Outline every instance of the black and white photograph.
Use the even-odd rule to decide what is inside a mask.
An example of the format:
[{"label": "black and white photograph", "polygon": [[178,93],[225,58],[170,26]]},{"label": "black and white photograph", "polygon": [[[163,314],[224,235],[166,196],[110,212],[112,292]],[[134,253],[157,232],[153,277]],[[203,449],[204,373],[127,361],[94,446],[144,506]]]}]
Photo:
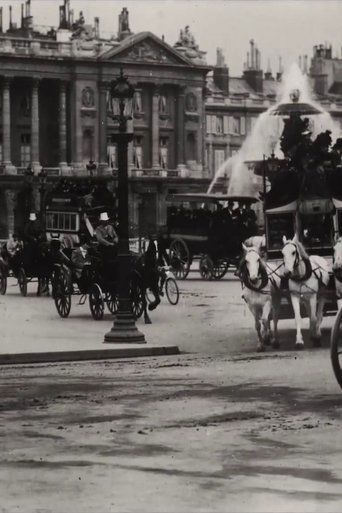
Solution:
[{"label": "black and white photograph", "polygon": [[0,0],[0,513],[342,513],[342,0]]}]

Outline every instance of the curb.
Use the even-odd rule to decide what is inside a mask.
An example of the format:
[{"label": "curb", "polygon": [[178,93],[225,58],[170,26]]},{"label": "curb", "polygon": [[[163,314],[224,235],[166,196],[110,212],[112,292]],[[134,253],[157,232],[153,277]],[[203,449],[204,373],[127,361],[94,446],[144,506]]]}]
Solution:
[{"label": "curb", "polygon": [[51,352],[4,354],[0,354],[0,365],[17,364],[50,363],[55,362],[81,361],[92,360],[101,360],[127,358],[157,356],[171,355],[180,354],[178,346],[159,346],[155,347],[121,348],[98,350],[83,350],[69,351]]}]

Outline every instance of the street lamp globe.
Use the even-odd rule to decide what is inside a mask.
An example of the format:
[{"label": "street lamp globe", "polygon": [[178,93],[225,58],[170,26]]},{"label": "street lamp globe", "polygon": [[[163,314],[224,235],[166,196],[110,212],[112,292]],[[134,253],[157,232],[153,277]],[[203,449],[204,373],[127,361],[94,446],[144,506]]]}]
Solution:
[{"label": "street lamp globe", "polygon": [[127,120],[133,119],[133,98],[135,91],[133,86],[129,82],[127,77],[123,74],[123,70],[121,68],[119,77],[114,81],[111,82],[110,87],[110,94],[113,117],[115,120],[119,121],[119,128],[120,132],[126,131],[127,125]]}]

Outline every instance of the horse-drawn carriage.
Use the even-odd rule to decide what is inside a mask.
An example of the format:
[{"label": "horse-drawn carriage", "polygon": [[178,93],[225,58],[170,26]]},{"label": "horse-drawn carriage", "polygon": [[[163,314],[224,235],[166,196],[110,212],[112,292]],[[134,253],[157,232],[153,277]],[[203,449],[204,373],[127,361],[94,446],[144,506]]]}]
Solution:
[{"label": "horse-drawn carriage", "polygon": [[222,194],[190,193],[168,195],[167,199],[169,203],[167,225],[167,232],[164,236],[164,242],[169,249],[170,263],[178,279],[185,279],[188,275],[192,264],[195,259],[199,260],[199,271],[202,278],[207,279],[221,279],[231,266],[235,268],[241,256],[241,243],[247,236],[255,235],[256,225],[247,233],[239,219],[233,220],[228,208],[224,208],[228,201],[248,204],[258,201],[255,197],[247,196],[234,197]]},{"label": "horse-drawn carriage", "polygon": [[[245,248],[245,255],[240,267],[240,276],[245,287],[244,297],[255,317],[259,340],[258,349],[263,350],[265,344],[271,340],[274,346],[278,348],[277,323],[279,318],[295,318],[297,332],[295,348],[302,349],[304,345],[301,330],[301,317],[307,313],[310,320],[310,336],[315,346],[320,345],[322,315],[334,315],[340,307],[332,332],[331,357],[336,378],[342,387],[342,314],[341,310],[342,286],[341,278],[342,272],[342,222],[342,139],[337,139],[333,145],[330,131],[321,132],[313,139],[308,116],[303,119],[303,115],[312,116],[320,113],[313,105],[298,103],[300,93],[296,90],[290,96],[293,102],[281,104],[272,113],[285,117],[283,133],[280,140],[280,148],[285,156],[282,160],[272,157],[255,163],[255,173],[263,176],[264,189],[263,193],[266,245],[264,254],[253,248]],[[269,328],[270,316],[274,322],[274,335]],[[270,186],[267,191],[267,178]]]},{"label": "horse-drawn carriage", "polygon": [[[45,217],[46,221],[46,234],[54,255],[53,295],[56,308],[60,316],[64,318],[69,316],[71,310],[72,296],[80,297],[79,304],[84,304],[88,299],[91,315],[96,321],[103,318],[106,305],[111,314],[116,314],[118,306],[118,264],[114,251],[112,255],[102,251],[95,239],[95,228],[98,224],[100,213],[106,211],[115,219],[115,196],[107,188],[104,180],[100,179],[69,178],[61,181],[51,192],[46,203]],[[141,264],[139,256],[132,254],[133,268],[130,279],[132,312],[138,319],[143,313],[147,319],[145,290]],[[81,275],[71,257],[82,241],[88,241],[88,249],[87,253],[89,260],[85,265]]]}]

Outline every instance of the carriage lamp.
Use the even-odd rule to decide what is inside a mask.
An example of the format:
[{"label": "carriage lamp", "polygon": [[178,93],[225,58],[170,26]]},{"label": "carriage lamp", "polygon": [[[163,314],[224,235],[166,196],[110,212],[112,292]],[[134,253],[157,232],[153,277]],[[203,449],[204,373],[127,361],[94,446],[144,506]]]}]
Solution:
[{"label": "carriage lamp", "polygon": [[112,108],[112,118],[119,122],[118,132],[113,135],[113,140],[117,143],[118,153],[118,186],[117,190],[118,210],[118,235],[119,239],[118,248],[117,290],[118,308],[111,330],[104,337],[104,343],[145,343],[145,336],[136,327],[132,309],[132,293],[131,289],[132,261],[129,248],[129,211],[128,204],[129,200],[128,177],[128,143],[133,140],[133,130],[130,134],[127,130],[127,121],[132,119],[132,108],[134,89],[121,69],[119,77],[110,84],[110,100]]}]

